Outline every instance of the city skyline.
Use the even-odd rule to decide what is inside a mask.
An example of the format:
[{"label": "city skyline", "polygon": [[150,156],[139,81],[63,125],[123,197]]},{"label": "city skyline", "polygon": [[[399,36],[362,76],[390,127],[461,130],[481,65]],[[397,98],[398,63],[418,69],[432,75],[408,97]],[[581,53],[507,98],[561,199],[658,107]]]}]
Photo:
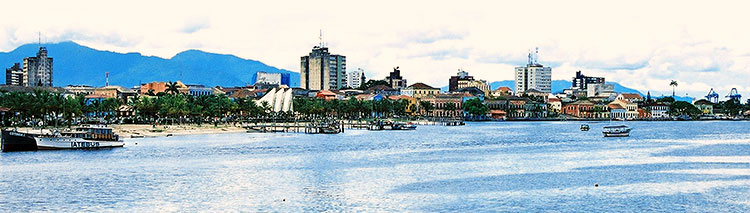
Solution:
[{"label": "city skyline", "polygon": [[[677,95],[689,95],[700,99],[713,87],[723,97],[733,87],[742,93],[750,90],[746,83],[750,76],[750,42],[745,40],[750,34],[745,30],[732,24],[732,20],[746,20],[748,15],[742,12],[744,2],[723,2],[711,4],[688,4],[680,2],[631,2],[619,5],[595,2],[480,3],[448,4],[421,2],[394,3],[365,3],[333,2],[328,10],[338,11],[317,16],[305,2],[267,2],[239,6],[237,1],[201,5],[170,2],[145,3],[136,1],[113,12],[97,2],[49,2],[40,4],[35,12],[48,14],[40,17],[25,15],[23,11],[8,10],[7,21],[2,23],[0,50],[6,52],[24,43],[36,43],[40,32],[42,42],[75,41],[98,49],[122,52],[135,52],[167,58],[185,49],[198,49],[262,61],[273,66],[299,72],[299,56],[307,53],[311,47],[317,44],[319,31],[323,29],[323,39],[332,52],[347,56],[349,70],[363,68],[369,79],[382,79],[396,66],[401,67],[402,75],[411,82],[422,82],[437,86],[444,86],[457,69],[463,68],[479,79],[491,81],[513,80],[513,67],[524,65],[529,48],[540,47],[539,63],[552,67],[552,80],[570,80],[579,69],[586,75],[599,76],[653,94],[671,94],[670,80],[678,80]],[[14,1],[9,8],[19,8]],[[132,11],[140,11],[136,17]]]}]

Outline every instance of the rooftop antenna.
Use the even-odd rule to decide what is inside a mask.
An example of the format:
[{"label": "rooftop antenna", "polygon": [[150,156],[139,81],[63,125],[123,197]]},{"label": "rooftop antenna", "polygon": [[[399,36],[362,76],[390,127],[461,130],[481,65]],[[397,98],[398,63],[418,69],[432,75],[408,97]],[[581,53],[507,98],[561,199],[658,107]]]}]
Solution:
[{"label": "rooftop antenna", "polygon": [[38,46],[40,49],[41,45],[41,33],[39,30],[38,35]]},{"label": "rooftop antenna", "polygon": [[109,72],[105,72],[105,80],[106,78],[105,82],[105,86],[109,86],[109,81],[108,80],[109,76]]},{"label": "rooftop antenna", "polygon": [[322,29],[320,29],[319,40],[319,46],[322,48],[324,46],[323,42]]}]

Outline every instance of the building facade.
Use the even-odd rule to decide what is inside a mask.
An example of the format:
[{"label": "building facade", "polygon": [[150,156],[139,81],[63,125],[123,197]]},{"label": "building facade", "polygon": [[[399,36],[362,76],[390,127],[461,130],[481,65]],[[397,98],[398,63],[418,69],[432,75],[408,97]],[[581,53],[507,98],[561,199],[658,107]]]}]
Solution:
[{"label": "building facade", "polygon": [[604,84],[605,82],[605,78],[601,77],[592,77],[583,75],[580,70],[576,72],[576,76],[573,79],[571,88],[575,88],[583,90],[585,90],[588,88],[587,84]]},{"label": "building facade", "polygon": [[36,57],[30,57],[24,58],[23,63],[24,64],[23,71],[27,76],[26,79],[26,86],[35,87],[52,87],[53,62],[53,58],[48,57],[48,53],[46,47],[40,47]]},{"label": "building facade", "polygon": [[256,72],[255,84],[259,84],[274,85],[278,86],[281,85],[282,81],[282,77],[281,73],[274,73],[260,72]]},{"label": "building facade", "polygon": [[301,87],[307,90],[337,90],[347,86],[346,69],[346,57],[341,55],[330,54],[327,47],[315,46],[309,55],[301,57],[300,82]]},{"label": "building facade", "polygon": [[401,76],[399,67],[395,67],[393,71],[389,73],[385,80],[391,85],[391,88],[396,89],[400,89],[398,90],[405,88],[407,85],[407,80],[405,79]]},{"label": "building facade", "polygon": [[19,63],[15,63],[12,67],[6,69],[6,85],[25,86],[26,82],[27,82],[25,73],[22,68],[21,68]]},{"label": "building facade", "polygon": [[471,76],[465,71],[461,69],[457,70],[459,71],[456,76],[451,76],[451,78],[449,80],[449,92],[452,92],[457,90],[458,88],[459,90],[459,81],[470,81],[474,80],[473,76]]},{"label": "building facade", "polygon": [[401,94],[404,95],[415,98],[423,98],[431,95],[435,95],[439,94],[440,90],[439,88],[435,88],[430,86],[423,83],[415,83],[401,90]]},{"label": "building facade", "polygon": [[534,63],[530,63],[523,67],[516,67],[514,76],[515,80],[515,90],[516,94],[521,94],[525,91],[529,89],[536,89],[543,92],[547,93],[551,93],[551,71],[552,71],[550,67],[544,67],[543,65]]},{"label": "building facade", "polygon": [[347,71],[347,86],[350,88],[359,88],[363,82],[364,70],[360,68],[357,68],[357,70],[351,71]]}]

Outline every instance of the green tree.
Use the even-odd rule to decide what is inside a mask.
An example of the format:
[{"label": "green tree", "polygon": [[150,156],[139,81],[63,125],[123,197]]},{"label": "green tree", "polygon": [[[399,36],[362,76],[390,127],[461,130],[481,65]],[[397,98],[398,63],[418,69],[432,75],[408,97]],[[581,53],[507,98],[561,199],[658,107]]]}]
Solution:
[{"label": "green tree", "polygon": [[167,85],[167,87],[166,92],[172,94],[178,94],[179,92],[180,85],[175,82],[169,82]]},{"label": "green tree", "polygon": [[687,102],[683,101],[676,101],[670,104],[669,114],[674,116],[685,115],[693,116],[697,116],[701,114],[701,112],[698,108],[691,104]]},{"label": "green tree", "polygon": [[483,103],[479,98],[473,98],[468,100],[463,103],[463,110],[470,114],[471,115],[478,116],[482,116],[486,115],[489,111],[489,110],[488,106]]}]

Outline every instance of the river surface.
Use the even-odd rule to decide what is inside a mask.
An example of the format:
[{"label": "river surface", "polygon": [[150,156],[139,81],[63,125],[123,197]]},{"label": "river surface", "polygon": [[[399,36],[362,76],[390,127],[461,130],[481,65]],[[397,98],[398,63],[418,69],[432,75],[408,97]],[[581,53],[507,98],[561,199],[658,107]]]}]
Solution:
[{"label": "river surface", "polygon": [[349,130],[339,135],[310,135],[290,133],[243,133],[127,139],[125,148],[94,150],[70,150],[0,153],[0,212],[50,211],[55,212],[86,211],[144,212],[163,211],[279,211],[284,212],[357,211],[478,212],[495,211],[534,212],[538,211],[589,212],[653,211],[706,212],[746,212],[750,210],[750,122],[718,122],[625,122],[634,129],[629,138],[603,138],[600,130],[609,122],[589,123],[591,132],[579,131],[580,122],[517,122],[471,123],[461,127],[421,126],[415,131],[379,131]]}]

